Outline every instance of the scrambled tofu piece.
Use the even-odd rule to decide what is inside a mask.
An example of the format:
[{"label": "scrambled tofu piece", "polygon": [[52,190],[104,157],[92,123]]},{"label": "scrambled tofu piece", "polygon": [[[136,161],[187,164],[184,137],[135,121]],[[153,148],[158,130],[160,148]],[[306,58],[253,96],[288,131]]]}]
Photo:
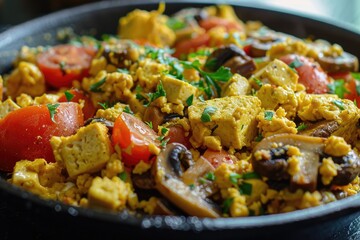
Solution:
[{"label": "scrambled tofu piece", "polygon": [[133,70],[135,74],[133,75],[134,81],[134,82],[138,81],[139,86],[143,88],[145,92],[151,92],[155,90],[157,85],[160,81],[164,71],[168,70],[169,66],[159,63],[157,61],[147,58],[146,59],[139,61],[138,64],[134,64],[130,69],[131,71]]},{"label": "scrambled tofu piece", "polygon": [[296,95],[293,90],[268,84],[264,84],[257,92],[256,95],[261,101],[261,107],[267,110],[272,110],[276,111],[281,106],[286,112],[286,117],[290,119],[295,117],[297,112],[298,103],[298,99]]},{"label": "scrambled tofu piece", "polygon": [[223,92],[222,93],[223,97],[230,96],[234,96],[245,95],[249,93],[251,89],[251,87],[248,80],[244,77],[238,74],[234,74],[233,76],[223,88]]},{"label": "scrambled tofu piece", "polygon": [[297,132],[296,124],[292,121],[287,119],[286,117],[286,113],[283,108],[280,107],[276,112],[269,110],[264,110],[266,111],[260,113],[257,117],[258,123],[258,127],[263,137],[267,137],[273,135],[283,133],[287,133],[296,134]]},{"label": "scrambled tofu piece", "polygon": [[175,41],[176,36],[173,30],[169,28],[166,24],[168,17],[161,13],[166,9],[164,4],[159,4],[159,10],[150,12],[142,10],[137,9],[131,12],[124,17],[120,18],[119,23],[119,28],[118,33],[121,38],[126,39],[142,39],[147,41],[160,47],[171,46]]},{"label": "scrambled tofu piece", "polygon": [[55,184],[62,183],[65,179],[61,172],[62,168],[56,163],[47,163],[45,159],[35,159],[34,161],[22,160],[17,162],[14,168],[14,171],[12,175],[11,182],[16,185],[20,186],[27,190],[31,191],[32,193],[40,195],[46,198],[56,199],[56,193],[50,188]]},{"label": "scrambled tofu piece", "polygon": [[[233,97],[218,98],[202,102],[198,102],[188,108],[189,119],[192,130],[192,136],[190,140],[193,146],[196,147],[203,145],[205,136],[219,136],[221,140],[222,146],[231,147],[236,149],[240,149],[245,146],[249,146],[257,133],[256,122],[256,117],[262,108],[260,108],[261,102],[257,97],[249,96],[235,96]],[[206,114],[206,109],[212,108],[216,110],[210,115],[210,122],[203,118]]]},{"label": "scrambled tofu piece", "polygon": [[298,77],[297,73],[294,72],[288,65],[281,61],[276,59],[268,63],[265,67],[261,69],[257,72],[250,78],[250,82],[254,88],[258,88],[260,86],[255,82],[259,80],[264,84],[269,84],[278,86],[295,91],[297,89]]},{"label": "scrambled tofu piece", "polygon": [[5,82],[7,89],[7,95],[14,99],[22,93],[25,93],[31,96],[38,96],[44,94],[46,89],[44,77],[41,72],[37,66],[31,63],[25,62],[20,62],[17,68],[7,77]]},{"label": "scrambled tofu piece", "polygon": [[271,59],[279,58],[280,57],[289,54],[296,54],[304,56],[307,56],[310,49],[304,41],[300,40],[296,40],[289,38],[282,42],[276,43],[271,45],[270,49],[267,51],[266,55]]},{"label": "scrambled tofu piece", "polygon": [[125,208],[127,200],[131,190],[129,183],[124,182],[117,177],[110,179],[106,177],[102,178],[98,177],[95,177],[89,189],[88,194],[89,206],[114,210],[120,210]]},{"label": "scrambled tofu piece", "polygon": [[3,102],[0,101],[0,119],[5,117],[7,114],[20,108],[15,102],[10,99],[12,98],[9,98]]},{"label": "scrambled tofu piece", "polygon": [[105,102],[109,102],[109,103],[121,101],[125,102],[132,96],[131,89],[133,86],[133,79],[131,75],[124,73],[116,72],[108,73],[105,71],[100,71],[95,78],[83,78],[82,85],[83,89],[90,93],[90,96],[94,106],[98,106],[98,102],[104,103]]},{"label": "scrambled tofu piece", "polygon": [[63,163],[70,177],[73,178],[81,174],[97,172],[103,168],[109,160],[112,153],[111,143],[107,133],[109,129],[100,123],[92,123],[90,125],[80,128],[76,134],[68,137],[52,137],[50,141],[51,143],[56,161]]},{"label": "scrambled tofu piece", "polygon": [[197,88],[186,82],[181,80],[176,79],[167,75],[163,75],[162,77],[162,81],[163,87],[166,93],[166,97],[168,102],[176,104],[180,104],[187,105],[186,100],[192,95],[196,98]]},{"label": "scrambled tofu piece", "polygon": [[127,105],[120,103],[116,103],[114,106],[106,109],[101,109],[97,110],[95,117],[99,118],[103,118],[113,122],[115,122],[116,118],[121,115],[121,114]]}]

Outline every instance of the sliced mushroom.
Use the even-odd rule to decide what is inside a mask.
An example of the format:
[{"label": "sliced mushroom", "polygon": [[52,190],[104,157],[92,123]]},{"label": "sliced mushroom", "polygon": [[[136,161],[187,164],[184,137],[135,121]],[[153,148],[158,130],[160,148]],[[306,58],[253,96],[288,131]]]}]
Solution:
[{"label": "sliced mushroom", "polygon": [[256,66],[252,58],[246,55],[244,51],[235,45],[232,44],[227,46],[221,47],[215,50],[208,58],[205,65],[206,69],[210,71],[215,71],[221,66],[225,66],[230,68],[233,74],[237,73],[246,77],[249,77],[256,68]]},{"label": "sliced mushroom", "polygon": [[134,62],[139,59],[139,52],[138,50],[130,41],[126,40],[117,40],[119,41],[114,44],[105,44],[102,46],[102,50],[101,55],[105,57],[108,63],[109,63],[113,65],[118,68],[127,68]]},{"label": "sliced mushroom", "polygon": [[317,60],[321,66],[325,71],[329,73],[346,72],[350,71],[351,72],[357,72],[359,69],[359,65],[358,58],[350,53],[344,52],[339,56],[335,56],[337,57],[332,56],[328,56],[324,54],[320,53]]},{"label": "sliced mushroom", "polygon": [[316,137],[320,137],[327,138],[331,136],[331,134],[338,130],[339,126],[340,126],[338,122],[337,121],[333,121],[323,120],[325,121],[321,121],[314,124],[310,123],[305,123],[306,128],[304,131],[300,131],[299,134],[303,135],[307,135]]},{"label": "sliced mushroom", "polygon": [[144,113],[143,120],[146,122],[151,122],[154,130],[156,133],[158,130],[158,126],[162,124],[163,124],[165,115],[165,113],[162,113],[160,109],[158,107],[150,106],[146,108]]},{"label": "sliced mushroom", "polygon": [[[272,180],[279,180],[290,179],[290,183],[291,189],[295,189],[300,188],[306,190],[312,191],[316,190],[318,173],[318,168],[320,164],[320,155],[323,151],[325,139],[321,138],[290,134],[277,134],[263,139],[255,148],[253,152],[255,157],[253,158],[252,162],[254,170],[260,174],[267,177]],[[287,153],[289,146],[294,146],[299,148],[301,152],[301,156],[296,156],[299,162],[299,171],[292,176],[291,177],[287,171],[288,167],[288,161],[289,157]]]},{"label": "sliced mushroom", "polygon": [[251,41],[250,53],[250,56],[255,58],[262,57],[266,56],[266,52],[276,43],[283,42],[290,35],[288,35],[268,29],[263,27],[259,30],[248,33],[249,37]]},{"label": "sliced mushroom", "polygon": [[151,189],[155,189],[155,181],[153,176],[152,175],[150,170],[144,173],[140,174],[131,174],[132,183],[133,183],[135,187],[142,189],[146,189],[147,190]]},{"label": "sliced mushroom", "polygon": [[334,163],[338,164],[340,168],[337,170],[337,174],[333,179],[331,183],[331,184],[340,185],[338,186],[346,185],[353,181],[360,173],[360,159],[358,155],[353,151],[350,151],[346,156],[340,157],[332,157]]},{"label": "sliced mushroom", "polygon": [[95,117],[87,119],[84,123],[84,126],[89,125],[91,123],[99,122],[103,124],[108,128],[110,133],[112,132],[114,126],[114,122],[108,120],[104,118],[96,117]]},{"label": "sliced mushroom", "polygon": [[[193,189],[184,183],[180,175],[179,167],[174,162],[174,156],[180,156],[177,150],[173,153],[174,149],[184,149],[187,150],[185,146],[177,143],[171,143],[166,146],[165,150],[158,155],[153,166],[153,173],[155,177],[156,189],[166,198],[189,215],[201,217],[208,217],[213,218],[220,217],[220,212],[218,206],[202,195],[197,189]],[[181,162],[179,158],[178,160],[179,164]]]}]

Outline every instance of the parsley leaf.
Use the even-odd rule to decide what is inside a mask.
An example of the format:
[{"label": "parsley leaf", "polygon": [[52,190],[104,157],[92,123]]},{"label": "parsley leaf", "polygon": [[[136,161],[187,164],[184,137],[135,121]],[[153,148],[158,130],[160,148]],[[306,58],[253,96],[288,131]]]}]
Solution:
[{"label": "parsley leaf", "polygon": [[294,57],[296,58],[289,64],[289,67],[294,69],[299,67],[303,65],[303,64],[298,57]]},{"label": "parsley leaf", "polygon": [[134,114],[130,108],[128,107],[130,106],[126,106],[123,111],[123,112],[133,115]]},{"label": "parsley leaf", "polygon": [[118,176],[122,181],[126,181],[127,177],[127,173],[125,171],[120,173],[119,174]]},{"label": "parsley leaf", "polygon": [[150,122],[145,122],[152,130],[153,128],[153,126],[152,121],[148,121]]},{"label": "parsley leaf", "polygon": [[260,142],[263,138],[263,137],[261,133],[259,133],[257,137],[255,139],[256,142]]},{"label": "parsley leaf", "polygon": [[186,104],[189,106],[191,106],[193,102],[194,95],[193,94],[186,99]]},{"label": "parsley leaf", "polygon": [[55,121],[54,117],[56,113],[57,108],[61,105],[58,103],[55,104],[47,104],[47,107],[49,111],[51,120],[55,123]]},{"label": "parsley leaf", "polygon": [[270,121],[272,120],[274,113],[273,111],[265,111],[264,114],[264,119]]},{"label": "parsley leaf", "polygon": [[195,185],[194,184],[190,184],[189,186],[190,190],[194,190],[195,189]]},{"label": "parsley leaf", "polygon": [[64,61],[60,61],[59,65],[62,75],[66,75],[66,70],[65,69],[66,63]]},{"label": "parsley leaf", "polygon": [[328,89],[329,89],[329,93],[334,94],[335,94],[340,98],[344,98],[344,94],[347,93],[349,93],[348,89],[345,87],[345,83],[343,79],[338,79],[340,80],[335,80],[335,81],[327,85]]},{"label": "parsley leaf", "polygon": [[201,116],[201,121],[204,122],[210,122],[211,120],[211,115],[213,115],[216,111],[218,109],[212,106],[207,106],[204,110]]},{"label": "parsley leaf", "polygon": [[194,58],[198,56],[208,56],[212,53],[207,49],[200,49],[195,52],[191,52],[193,53],[188,54],[188,58]]},{"label": "parsley leaf", "polygon": [[92,92],[101,92],[103,91],[99,88],[106,82],[106,77],[104,77],[104,78],[97,82],[91,85],[89,89]]},{"label": "parsley leaf", "polygon": [[242,175],[242,179],[261,179],[261,177],[258,173],[254,172],[248,172],[243,174]]},{"label": "parsley leaf", "polygon": [[65,91],[64,93],[67,100],[69,102],[73,99],[74,95],[75,94],[70,93],[69,91]]},{"label": "parsley leaf", "polygon": [[302,131],[306,129],[307,127],[308,126],[304,123],[301,123],[297,128],[298,131]]},{"label": "parsley leaf", "polygon": [[240,194],[249,195],[251,195],[252,191],[252,184],[245,182],[244,182],[239,186],[239,190]]},{"label": "parsley leaf", "polygon": [[129,74],[129,70],[127,69],[122,69],[118,68],[117,71],[118,72],[120,73]]},{"label": "parsley leaf", "polygon": [[179,30],[184,28],[186,27],[186,23],[177,18],[169,18],[166,23],[166,25],[170,28],[175,31],[175,30]]},{"label": "parsley leaf", "polygon": [[205,179],[212,181],[216,180],[215,179],[215,176],[213,172],[209,172],[205,175]]},{"label": "parsley leaf", "polygon": [[262,81],[257,78],[254,78],[255,83],[260,87],[264,86],[263,85]]},{"label": "parsley leaf", "polygon": [[228,213],[232,204],[234,199],[232,198],[229,198],[225,199],[225,200],[222,205],[222,212],[224,213]]},{"label": "parsley leaf", "polygon": [[160,82],[157,86],[156,91],[157,92],[152,93],[148,93],[147,95],[149,98],[149,102],[144,106],[149,106],[149,104],[158,98],[162,96],[166,96],[166,93],[163,87],[163,85],[161,81]]},{"label": "parsley leaf", "polygon": [[162,64],[169,64],[172,59],[170,56],[166,56],[166,54],[170,54],[174,51],[168,48],[156,48],[148,46],[145,46],[145,55],[150,57],[151,59],[159,61]]},{"label": "parsley leaf", "polygon": [[230,182],[234,184],[235,185],[239,184],[238,183],[238,179],[242,178],[241,177],[241,175],[237,173],[230,173],[229,178]]},{"label": "parsley leaf", "polygon": [[341,111],[344,110],[345,110],[345,108],[344,103],[340,100],[335,100],[331,102],[336,105]]}]

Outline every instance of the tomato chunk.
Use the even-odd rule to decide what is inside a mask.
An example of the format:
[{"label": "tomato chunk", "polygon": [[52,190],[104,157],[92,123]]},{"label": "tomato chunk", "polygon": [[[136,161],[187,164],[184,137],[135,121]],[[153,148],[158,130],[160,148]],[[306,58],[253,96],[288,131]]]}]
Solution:
[{"label": "tomato chunk", "polygon": [[189,136],[185,136],[185,132],[184,128],[180,125],[177,125],[169,127],[169,131],[166,138],[169,139],[168,143],[180,143],[187,147],[189,149],[191,146],[189,139]]},{"label": "tomato chunk", "polygon": [[72,89],[67,91],[68,96],[70,96],[70,99],[67,99],[65,92],[58,100],[58,102],[72,102],[79,103],[82,101],[84,101],[84,105],[82,109],[82,111],[84,115],[84,120],[86,120],[94,116],[96,112],[96,109],[91,100],[83,91],[76,89]]},{"label": "tomato chunk", "polygon": [[306,88],[306,93],[313,93],[318,94],[327,93],[328,91],[327,85],[329,84],[329,80],[328,76],[319,65],[304,56],[300,56],[293,54],[289,55],[285,55],[279,59],[289,65],[291,65],[295,61],[299,61],[299,66],[295,68],[299,76],[299,83],[303,84]]},{"label": "tomato chunk", "polygon": [[37,158],[43,158],[50,162],[55,162],[52,149],[49,141],[52,136],[68,136],[73,134],[84,124],[83,115],[80,106],[75,103],[60,103],[56,109],[54,115],[54,121],[52,121],[49,109],[46,105],[30,106],[10,112],[6,117],[0,120],[0,170],[7,171],[7,172],[12,171],[17,161],[22,160],[33,160]]},{"label": "tomato chunk", "polygon": [[95,55],[95,49],[88,47],[82,47],[66,44],[62,45],[58,45],[50,48],[44,52],[38,55],[36,60],[39,68],[43,74],[47,83],[51,86],[56,88],[67,87],[71,87],[74,80],[78,80],[81,81],[84,77],[88,76],[90,65],[92,60]]},{"label": "tomato chunk", "polygon": [[231,21],[227,19],[213,16],[200,21],[199,23],[200,27],[204,28],[205,30],[209,30],[215,27],[219,27],[219,26],[223,27],[228,31],[233,30],[242,31],[243,29],[243,27],[238,23],[234,21]]},{"label": "tomato chunk", "polygon": [[216,168],[222,164],[223,163],[232,164],[234,163],[231,157],[230,158],[230,154],[223,150],[219,151],[215,151],[210,149],[208,149],[204,152],[203,157],[205,158]]},{"label": "tomato chunk", "polygon": [[132,115],[124,112],[115,120],[112,136],[112,141],[114,146],[116,145],[120,146],[122,159],[125,165],[125,166],[132,167],[141,161],[141,160],[145,162],[150,163],[152,154],[150,150],[150,145],[159,146],[158,137],[154,130],[147,125],[139,119]]},{"label": "tomato chunk", "polygon": [[190,53],[195,51],[201,47],[208,46],[209,46],[210,42],[210,36],[206,33],[190,39],[186,39],[177,43],[175,46],[176,51],[175,52],[173,55],[174,55],[174,57],[180,58],[182,55]]}]

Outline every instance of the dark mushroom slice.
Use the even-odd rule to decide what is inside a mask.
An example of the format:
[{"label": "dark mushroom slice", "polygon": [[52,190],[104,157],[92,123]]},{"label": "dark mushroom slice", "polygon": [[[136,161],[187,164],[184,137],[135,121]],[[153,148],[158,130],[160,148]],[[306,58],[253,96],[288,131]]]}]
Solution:
[{"label": "dark mushroom slice", "polygon": [[215,71],[222,66],[229,67],[233,74],[237,73],[246,77],[249,77],[256,68],[255,63],[251,57],[247,56],[245,52],[241,49],[235,45],[232,44],[227,46],[221,47],[217,49],[208,57],[206,62],[205,67],[207,71]]},{"label": "dark mushroom slice", "polygon": [[146,108],[144,113],[143,120],[146,122],[151,122],[154,130],[156,133],[158,130],[158,126],[164,123],[164,118],[166,115],[165,113],[161,112],[161,111],[158,107],[152,106],[150,106]]},{"label": "dark mushroom slice", "polygon": [[194,189],[184,183],[179,173],[178,169],[174,170],[174,164],[170,160],[169,156],[171,156],[174,149],[181,148],[187,148],[181,144],[175,143],[171,143],[166,146],[165,150],[160,153],[157,157],[154,163],[153,168],[153,173],[155,177],[156,189],[165,197],[175,205],[181,209],[188,214],[193,216],[202,217],[208,217],[213,218],[220,217],[220,210],[218,206],[213,203],[207,198],[202,195],[196,188]]},{"label": "dark mushroom slice", "polygon": [[298,132],[300,133],[298,134],[311,136],[318,137],[327,138],[331,136],[336,130],[338,130],[340,125],[339,124],[337,121],[331,121],[326,120],[315,123],[304,123],[306,127],[306,129],[302,131]]},{"label": "dark mushroom slice", "polygon": [[357,72],[359,69],[359,65],[358,58],[350,53],[344,52],[339,56],[328,56],[322,53],[318,55],[317,61],[325,71],[329,73],[348,72]]},{"label": "dark mushroom slice", "polygon": [[352,150],[345,156],[341,157],[332,157],[334,163],[338,164],[340,168],[337,170],[337,174],[333,179],[331,183],[332,184],[341,186],[346,185],[352,182],[360,173],[360,159],[358,155]]},{"label": "dark mushroom slice", "polygon": [[128,40],[118,40],[115,44],[111,44],[105,43],[102,47],[100,51],[101,51],[100,55],[104,56],[108,63],[113,65],[118,68],[129,68],[131,64],[138,60],[139,56],[139,52],[137,48],[136,47],[135,48],[133,43]]},{"label": "dark mushroom slice", "polygon": [[153,176],[152,175],[150,170],[149,170],[144,173],[140,174],[131,174],[131,177],[133,185],[138,188],[147,190],[151,189],[155,189],[155,181]]},{"label": "dark mushroom slice", "polygon": [[84,123],[84,126],[88,125],[92,123],[99,122],[103,124],[108,128],[110,133],[112,132],[114,126],[114,122],[108,120],[104,118],[96,117],[95,117],[87,119]]},{"label": "dark mushroom slice", "polygon": [[[253,157],[252,162],[254,170],[260,174],[267,177],[271,180],[283,180],[290,177],[290,189],[294,190],[300,188],[306,190],[312,191],[316,190],[318,174],[318,168],[320,164],[320,155],[323,151],[325,138],[305,136],[293,134],[278,134],[263,139],[253,150]],[[289,146],[294,146],[300,149],[301,156],[296,156],[299,163],[299,171],[292,176],[288,175],[287,169],[289,157],[287,154],[287,150]]]}]

